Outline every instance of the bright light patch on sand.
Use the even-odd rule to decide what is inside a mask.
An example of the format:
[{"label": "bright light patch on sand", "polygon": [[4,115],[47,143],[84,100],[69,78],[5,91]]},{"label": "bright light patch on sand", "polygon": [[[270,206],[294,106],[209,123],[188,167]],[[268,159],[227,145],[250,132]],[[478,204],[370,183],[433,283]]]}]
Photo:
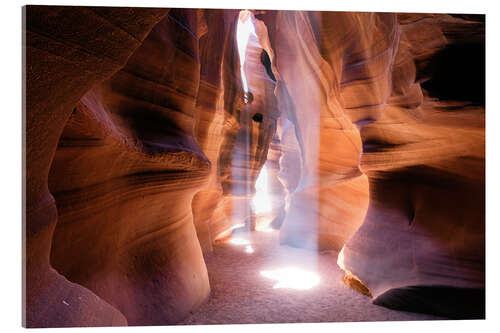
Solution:
[{"label": "bright light patch on sand", "polygon": [[254,250],[252,246],[250,245],[246,245],[245,248],[245,252],[249,254],[255,253],[254,252]]},{"label": "bright light patch on sand", "polygon": [[269,270],[261,271],[260,274],[265,277],[278,282],[273,286],[273,289],[286,288],[290,289],[303,290],[307,290],[312,288],[318,285],[320,281],[320,277],[315,273],[298,268],[294,267],[289,267],[273,270]]},{"label": "bright light patch on sand", "polygon": [[270,212],[272,208],[271,205],[271,198],[268,192],[268,177],[267,168],[265,164],[262,168],[255,184],[256,192],[252,200],[253,207],[256,214],[264,214]]},{"label": "bright light patch on sand", "polygon": [[246,51],[249,38],[251,34],[255,34],[255,29],[251,17],[251,12],[247,10],[242,10],[239,15],[239,20],[237,26],[237,39],[238,49],[240,60],[240,69],[243,86],[245,92],[249,92],[246,77],[244,71],[244,67]]},{"label": "bright light patch on sand", "polygon": [[233,238],[229,240],[230,243],[234,245],[240,246],[244,245],[248,245],[250,244],[249,240],[241,238]]},{"label": "bright light patch on sand", "polygon": [[237,246],[244,246],[244,251],[249,254],[255,253],[253,248],[251,244],[250,246],[250,241],[246,239],[242,238],[233,238],[229,240],[229,244],[230,243]]}]

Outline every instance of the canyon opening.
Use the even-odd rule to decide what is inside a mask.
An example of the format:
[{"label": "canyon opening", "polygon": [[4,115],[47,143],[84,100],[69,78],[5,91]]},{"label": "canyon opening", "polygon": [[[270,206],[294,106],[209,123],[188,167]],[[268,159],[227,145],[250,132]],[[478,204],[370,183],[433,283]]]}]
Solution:
[{"label": "canyon opening", "polygon": [[[484,78],[485,16],[468,14],[430,14],[268,10],[42,6],[25,6],[25,138],[24,305],[23,326],[44,327],[296,323],[402,320],[485,319],[485,95]],[[457,72],[465,61],[468,68]]]}]

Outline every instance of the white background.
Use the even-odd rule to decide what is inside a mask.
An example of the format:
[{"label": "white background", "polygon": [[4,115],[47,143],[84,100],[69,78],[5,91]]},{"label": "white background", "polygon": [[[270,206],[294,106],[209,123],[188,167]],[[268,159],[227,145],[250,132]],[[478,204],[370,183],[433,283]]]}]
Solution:
[{"label": "white background", "polygon": [[[494,1],[482,0],[463,1],[439,0],[418,0],[414,1],[394,0],[365,1],[357,0],[336,1],[316,0],[254,0],[247,2],[240,0],[224,0],[108,1],[35,1],[28,4],[132,6],[153,7],[296,9],[350,11],[422,12],[447,13],[476,13],[487,14],[486,52],[487,56],[486,85],[487,180],[486,189],[487,229],[486,233],[487,241],[487,319],[483,321],[378,322],[366,323],[287,324],[277,325],[233,325],[108,328],[93,328],[93,332],[115,332],[119,331],[134,332],[210,332],[252,332],[259,330],[278,332],[330,332],[343,330],[361,332],[465,332],[487,332],[500,329],[499,310],[499,245],[500,241],[498,211],[499,201],[497,196],[499,181],[499,134],[500,130],[498,100],[500,93],[497,81],[500,56],[498,47],[500,14]],[[7,332],[22,330],[21,325],[21,201],[22,195],[21,170],[22,166],[21,135],[22,114],[21,105],[21,7],[26,1],[2,1],[0,38],[1,70],[0,110],[1,138],[0,163],[1,167],[0,234],[0,331]],[[62,332],[68,329],[47,329],[52,332]],[[466,58],[462,66],[469,66]]]}]

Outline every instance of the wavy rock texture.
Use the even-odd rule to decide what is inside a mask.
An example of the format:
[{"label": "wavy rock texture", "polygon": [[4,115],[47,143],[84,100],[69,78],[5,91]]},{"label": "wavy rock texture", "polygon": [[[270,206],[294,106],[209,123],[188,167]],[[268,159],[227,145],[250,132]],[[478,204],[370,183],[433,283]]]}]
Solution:
[{"label": "wavy rock texture", "polygon": [[26,311],[23,317],[24,325],[34,327],[125,325],[127,321],[121,313],[89,290],[66,279],[52,268],[49,259],[53,232],[58,219],[58,212],[55,201],[48,188],[48,176],[61,133],[77,102],[92,86],[109,77],[121,68],[153,27],[167,13],[166,9],[139,9],[117,8],[113,10],[104,8],[27,6],[25,10],[26,24],[26,72],[26,106],[25,131],[26,135],[25,232],[25,301]]},{"label": "wavy rock texture", "polygon": [[198,143],[212,165],[207,185],[196,194],[192,202],[193,215],[199,241],[204,252],[210,252],[212,248],[212,242],[231,227],[228,216],[224,213],[224,198],[219,176],[221,167],[219,159],[224,138],[238,130],[239,125],[231,115],[225,112],[224,96],[226,90],[232,91],[235,82],[223,82],[223,60],[231,56],[235,49],[234,39],[235,20],[238,10],[203,10],[202,23],[208,30],[201,36],[199,41],[201,66],[200,71],[200,84],[196,104],[194,132]]},{"label": "wavy rock texture", "polygon": [[[275,65],[286,88],[278,90],[278,97],[288,111],[287,117],[295,126],[296,158],[287,169],[285,155],[281,172],[286,180],[285,170],[300,175],[300,184],[291,186],[289,209],[281,233],[282,241],[300,246],[339,249],[349,240],[342,253],[347,272],[355,274],[375,297],[374,303],[398,309],[429,312],[450,317],[484,317],[484,106],[484,90],[481,64],[484,60],[484,25],[478,17],[471,21],[446,15],[416,15],[408,14],[268,12],[260,16],[267,26],[276,61]],[[469,55],[479,66],[465,71],[466,88],[458,86],[457,67]],[[300,157],[301,170],[291,170]],[[367,213],[368,197],[367,177],[370,184],[370,203]],[[287,140],[281,137],[283,147]],[[349,239],[361,224],[361,228]]]},{"label": "wavy rock texture", "polygon": [[[444,52],[451,52],[446,57],[448,63],[462,62],[468,53],[453,53],[458,44],[475,41],[469,37],[468,29],[485,29],[482,24],[442,15],[429,18],[400,22],[400,42],[392,70],[393,89],[385,108],[376,121],[364,127],[361,132],[364,145],[361,168],[370,178],[370,206],[364,224],[345,247],[345,263],[349,270],[360,277],[375,297],[374,303],[398,309],[421,311],[454,318],[484,318],[484,220],[485,168],[484,106],[472,105],[459,101],[447,101],[453,97],[448,90],[454,88],[453,76],[440,82],[440,73],[447,74],[446,65],[437,63]],[[481,77],[471,77],[467,70],[461,81],[465,86],[482,85]],[[432,78],[421,86],[431,89],[425,92],[415,80],[425,75]],[[479,53],[477,65],[471,70],[484,74]],[[439,96],[441,100],[430,98],[428,94]],[[432,65],[438,65],[437,72],[432,72]],[[482,96],[471,95],[479,102]],[[428,45],[427,52],[421,50]]]},{"label": "wavy rock texture", "polygon": [[[340,94],[342,74],[340,66],[344,55],[341,50],[353,48],[345,45],[346,31],[354,27],[358,29],[365,27],[352,14],[295,12],[284,11],[260,14],[269,31],[269,40],[274,52],[278,81],[276,90],[281,109],[292,124],[285,124],[280,139],[285,146],[280,175],[289,192],[287,214],[281,230],[281,242],[321,250],[340,249],[362,223],[368,202],[368,182],[359,169],[359,159],[361,152],[361,139],[358,131],[345,112]],[[321,20],[325,22],[336,22],[344,20],[337,28],[328,26],[320,33],[317,27]],[[323,56],[324,48],[330,48],[337,53]],[[335,40],[326,40],[327,36],[332,36]],[[363,35],[358,30],[354,34]]]},{"label": "wavy rock texture", "polygon": [[[121,311],[130,325],[145,325],[175,323],[207,298],[210,290],[207,273],[195,228],[196,224],[201,239],[210,236],[201,229],[208,226],[200,215],[210,201],[210,191],[201,191],[210,179],[210,159],[202,152],[199,141],[214,162],[219,143],[209,131],[222,128],[217,107],[220,99],[220,72],[214,69],[220,66],[227,28],[222,11],[208,11],[173,9],[152,31],[130,59],[125,67],[108,80],[87,92],[63,133],[52,169],[50,187],[56,198],[60,217],[53,242],[52,259],[55,268],[72,280],[87,287]],[[203,37],[201,44],[204,61],[200,60],[200,33]],[[201,121],[212,116],[208,126]],[[196,220],[193,224],[193,206]]]}]

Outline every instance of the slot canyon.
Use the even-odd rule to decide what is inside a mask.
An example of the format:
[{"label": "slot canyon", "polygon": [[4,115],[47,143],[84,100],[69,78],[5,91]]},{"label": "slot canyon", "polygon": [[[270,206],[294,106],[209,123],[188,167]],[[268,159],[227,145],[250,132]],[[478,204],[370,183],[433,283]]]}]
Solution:
[{"label": "slot canyon", "polygon": [[461,319],[485,318],[485,15],[260,10],[51,6],[25,6],[24,11],[25,103],[24,130],[24,301],[23,326],[30,327],[117,326]]}]

